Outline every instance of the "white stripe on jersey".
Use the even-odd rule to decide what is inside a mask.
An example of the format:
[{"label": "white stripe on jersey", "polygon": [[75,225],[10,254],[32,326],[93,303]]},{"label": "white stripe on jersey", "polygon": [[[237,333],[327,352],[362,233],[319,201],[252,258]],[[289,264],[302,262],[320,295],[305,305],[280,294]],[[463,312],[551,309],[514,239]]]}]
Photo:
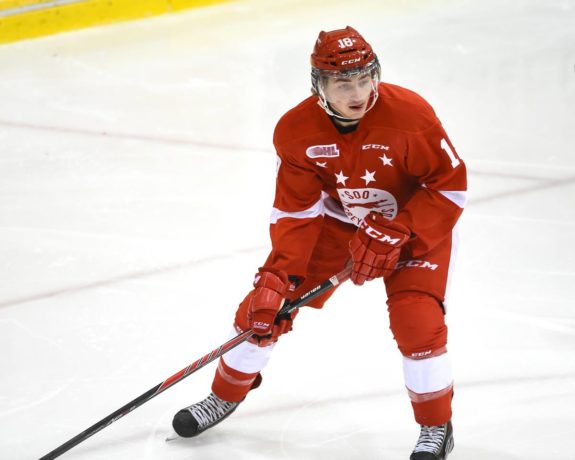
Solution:
[{"label": "white stripe on jersey", "polygon": [[451,201],[459,207],[464,208],[467,201],[467,193],[464,191],[439,191],[442,195]]},{"label": "white stripe on jersey", "polygon": [[290,212],[282,211],[276,208],[272,208],[272,211],[270,219],[270,223],[273,224],[277,223],[278,220],[284,218],[292,218],[301,219],[312,218],[324,215],[324,209],[323,200],[321,197],[316,203],[309,208],[305,210],[296,212]]},{"label": "white stripe on jersey", "polygon": [[460,240],[459,231],[460,223],[458,221],[452,230],[451,235],[452,242],[451,246],[451,250],[446,285],[446,289],[444,297],[443,306],[446,314],[448,311],[452,280],[452,275],[453,275],[458,253]]}]

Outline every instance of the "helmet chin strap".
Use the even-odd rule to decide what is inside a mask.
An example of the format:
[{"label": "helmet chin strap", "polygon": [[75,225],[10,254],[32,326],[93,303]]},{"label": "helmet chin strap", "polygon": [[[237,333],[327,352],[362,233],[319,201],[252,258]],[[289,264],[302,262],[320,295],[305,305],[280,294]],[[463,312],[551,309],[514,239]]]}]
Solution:
[{"label": "helmet chin strap", "polygon": [[358,122],[362,119],[360,118],[354,119],[345,117],[334,109],[332,108],[330,104],[326,100],[326,107],[327,105],[326,111],[331,117],[335,118],[339,121],[346,122]]},{"label": "helmet chin strap", "polygon": [[[359,122],[363,116],[356,119],[348,118],[344,116],[331,107],[330,103],[328,102],[322,87],[318,84],[319,94],[318,103],[326,112],[330,116],[335,118],[340,121],[345,122]],[[377,84],[373,82],[372,92],[370,96],[372,100],[365,112],[364,115],[374,106],[378,98]]]}]

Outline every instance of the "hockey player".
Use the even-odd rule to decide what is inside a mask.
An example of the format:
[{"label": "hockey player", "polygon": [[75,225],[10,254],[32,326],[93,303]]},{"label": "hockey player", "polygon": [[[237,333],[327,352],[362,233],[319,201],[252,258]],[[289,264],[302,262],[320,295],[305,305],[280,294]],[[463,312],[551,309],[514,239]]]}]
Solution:
[{"label": "hockey player", "polygon": [[[256,275],[253,289],[240,304],[235,316],[234,335],[251,327],[256,335],[220,358],[209,397],[181,410],[174,416],[173,427],[180,436],[192,437],[217,424],[233,412],[251,390],[260,384],[262,372],[280,335],[290,331],[295,315],[273,322],[284,299],[296,298],[342,269],[350,258],[352,262],[351,281],[357,285],[376,278],[384,278],[391,331],[402,355],[405,383],[420,434],[410,460],[444,460],[453,448],[451,399],[453,395],[452,375],[447,350],[447,328],[444,320],[446,291],[457,246],[454,227],[464,207],[466,196],[466,169],[430,105],[416,93],[395,85],[380,82],[380,64],[371,47],[355,29],[349,28],[320,33],[311,56],[312,95],[284,115],[275,127],[274,142],[278,157],[276,191],[270,226],[272,249],[267,259]],[[309,306],[320,309],[335,290],[331,290],[310,301]]]}]

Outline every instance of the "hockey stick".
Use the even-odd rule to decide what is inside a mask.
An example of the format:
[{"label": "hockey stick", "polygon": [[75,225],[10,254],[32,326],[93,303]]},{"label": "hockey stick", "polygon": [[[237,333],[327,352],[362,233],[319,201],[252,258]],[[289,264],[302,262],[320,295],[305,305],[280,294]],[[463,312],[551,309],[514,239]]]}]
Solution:
[{"label": "hockey stick", "polygon": [[[51,460],[56,458],[100,431],[177,383],[250,338],[253,330],[249,329],[226,342],[178,372],[109,415],[47,454],[40,458],[40,460]],[[291,302],[285,304],[279,312],[278,316],[288,314],[304,305],[308,301],[331,289],[349,278],[351,270],[349,266],[343,270]]]}]

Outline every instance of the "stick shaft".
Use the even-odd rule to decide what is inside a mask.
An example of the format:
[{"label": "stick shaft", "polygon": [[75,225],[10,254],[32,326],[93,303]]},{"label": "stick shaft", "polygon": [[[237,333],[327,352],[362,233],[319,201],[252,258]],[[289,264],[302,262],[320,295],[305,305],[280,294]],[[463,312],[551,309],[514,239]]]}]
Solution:
[{"label": "stick shaft", "polygon": [[[39,459],[42,460],[51,460],[56,458],[92,436],[177,383],[247,340],[252,336],[253,332],[249,329],[226,342],[200,358],[170,377],[115,411]],[[290,313],[294,310],[303,306],[310,300],[343,282],[349,277],[350,269],[346,269],[312,289],[293,301],[288,303],[280,310],[279,314]]]}]

